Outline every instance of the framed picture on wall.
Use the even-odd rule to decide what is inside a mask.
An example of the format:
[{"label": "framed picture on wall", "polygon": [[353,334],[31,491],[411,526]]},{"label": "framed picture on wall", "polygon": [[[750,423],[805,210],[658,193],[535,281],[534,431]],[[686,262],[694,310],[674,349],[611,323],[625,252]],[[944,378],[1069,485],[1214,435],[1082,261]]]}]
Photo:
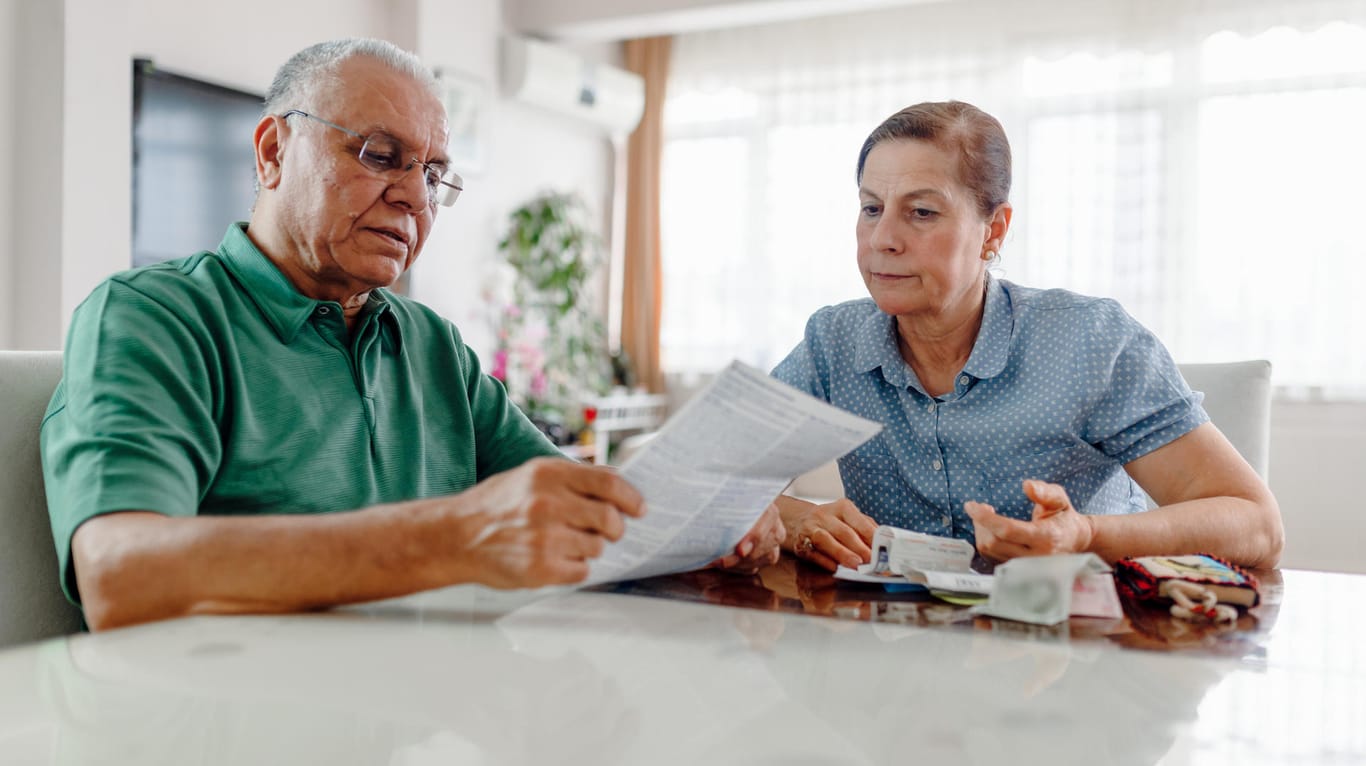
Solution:
[{"label": "framed picture on wall", "polygon": [[488,148],[484,126],[487,119],[488,89],[483,80],[467,73],[439,68],[435,73],[441,86],[443,101],[447,115],[450,133],[449,151],[452,166],[463,175],[478,175],[484,170]]}]

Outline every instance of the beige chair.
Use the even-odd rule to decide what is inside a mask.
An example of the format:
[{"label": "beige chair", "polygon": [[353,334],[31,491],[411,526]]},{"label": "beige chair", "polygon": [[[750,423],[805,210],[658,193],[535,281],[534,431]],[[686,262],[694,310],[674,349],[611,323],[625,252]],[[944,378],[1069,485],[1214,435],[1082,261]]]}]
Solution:
[{"label": "beige chair", "polygon": [[[1212,421],[1263,479],[1267,478],[1269,459],[1271,394],[1271,363],[1265,359],[1220,363],[1196,363],[1178,365],[1190,388],[1205,393],[1203,405]],[[825,502],[844,496],[837,465],[833,462],[797,478],[789,488],[788,493],[804,499]]]},{"label": "beige chair", "polygon": [[1203,405],[1213,422],[1257,473],[1265,480],[1268,474],[1271,409],[1271,363],[1265,359],[1221,363],[1181,364],[1179,369],[1190,387],[1205,394]]},{"label": "beige chair", "polygon": [[57,560],[47,511],[39,451],[39,427],[47,405],[61,374],[61,352],[30,352],[0,351],[0,647],[80,631],[82,624],[80,613],[61,593]]}]

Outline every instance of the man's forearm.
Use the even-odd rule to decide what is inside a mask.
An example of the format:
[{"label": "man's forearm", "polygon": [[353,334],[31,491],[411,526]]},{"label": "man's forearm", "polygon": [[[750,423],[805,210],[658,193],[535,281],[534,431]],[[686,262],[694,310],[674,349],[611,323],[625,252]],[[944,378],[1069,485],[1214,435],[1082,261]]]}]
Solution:
[{"label": "man's forearm", "polygon": [[78,529],[72,543],[77,579],[88,623],[98,629],[198,613],[289,612],[396,596],[452,582],[459,573],[433,571],[443,558],[427,551],[434,539],[421,531],[422,515],[412,503],[335,514],[238,517],[203,516],[176,518],[145,512],[114,513],[89,520]]},{"label": "man's forearm", "polygon": [[148,512],[122,512],[90,519],[78,528],[71,546],[77,582],[90,626],[98,629],[196,613],[289,612],[392,597],[441,586],[477,582],[502,589],[578,583],[589,575],[589,562],[625,533],[625,517],[644,514],[643,497],[613,470],[556,459],[537,459],[492,477],[462,493],[333,514],[171,518]]}]

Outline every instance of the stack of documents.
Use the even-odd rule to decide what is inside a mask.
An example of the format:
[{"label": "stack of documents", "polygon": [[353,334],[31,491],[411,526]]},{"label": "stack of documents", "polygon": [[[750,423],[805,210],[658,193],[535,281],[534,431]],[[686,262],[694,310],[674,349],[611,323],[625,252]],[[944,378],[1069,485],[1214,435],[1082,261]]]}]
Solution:
[{"label": "stack of documents", "polygon": [[997,566],[994,575],[981,574],[970,569],[975,550],[967,541],[923,534],[888,526],[878,527],[872,543],[872,561],[856,570],[840,567],[835,576],[842,579],[921,588],[950,601],[986,601],[975,608],[978,614],[1049,626],[1073,616],[1084,617],[1119,618],[1122,613],[1109,565],[1092,553],[1015,558]]},{"label": "stack of documents", "polygon": [[971,544],[963,540],[935,536],[884,525],[876,530],[872,545],[872,561],[854,570],[841,566],[836,572],[835,577],[854,581],[917,585],[935,592],[964,595],[986,595],[991,593],[993,577],[972,571],[971,564],[975,551]]}]

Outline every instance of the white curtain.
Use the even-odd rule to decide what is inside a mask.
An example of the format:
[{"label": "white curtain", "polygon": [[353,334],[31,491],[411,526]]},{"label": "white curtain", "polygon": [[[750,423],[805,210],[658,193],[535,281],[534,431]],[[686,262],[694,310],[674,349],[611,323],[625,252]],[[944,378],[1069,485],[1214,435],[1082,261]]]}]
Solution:
[{"label": "white curtain", "polygon": [[710,373],[734,358],[770,368],[801,338],[805,318],[822,305],[865,295],[854,261],[855,161],[862,140],[883,118],[911,103],[952,98],[972,102],[1002,120],[1015,154],[1014,223],[998,271],[1007,280],[1114,297],[1162,338],[1180,362],[1262,357],[1273,360],[1276,384],[1334,396],[1366,393],[1366,301],[1355,298],[1354,267],[1366,254],[1358,222],[1366,214],[1366,2],[1223,0],[1013,2],[1009,0],[957,0],[804,22],[682,35],[675,40],[666,112],[662,199],[663,311],[661,362],[668,373]]}]

